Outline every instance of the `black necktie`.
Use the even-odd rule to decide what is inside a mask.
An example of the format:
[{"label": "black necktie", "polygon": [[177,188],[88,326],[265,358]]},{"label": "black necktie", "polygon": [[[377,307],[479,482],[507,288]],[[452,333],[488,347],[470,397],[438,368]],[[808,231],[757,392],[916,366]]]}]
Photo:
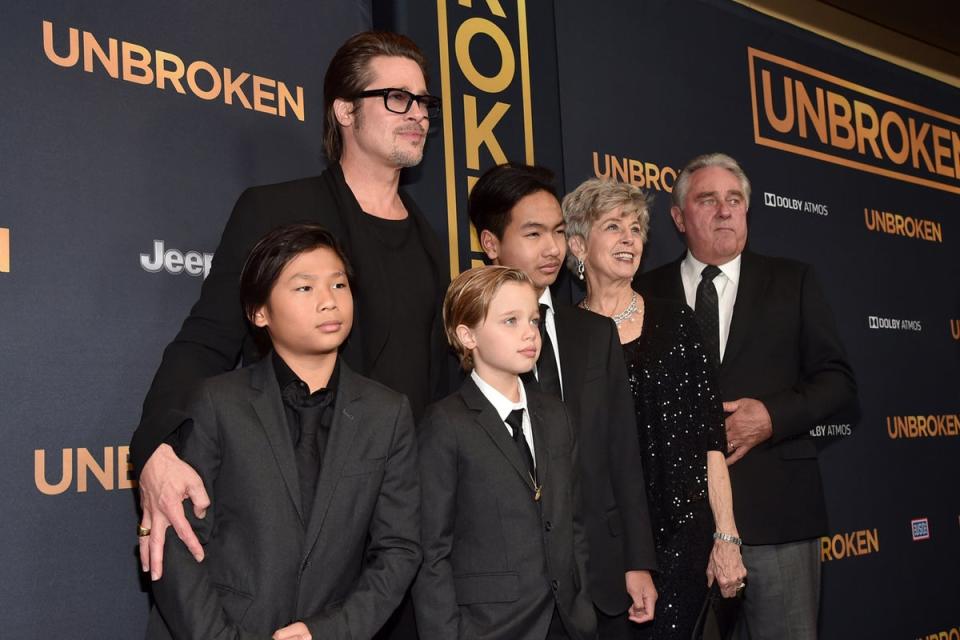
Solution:
[{"label": "black necktie", "polygon": [[540,320],[539,329],[542,343],[541,350],[537,363],[537,379],[540,390],[553,395],[562,400],[562,392],[555,351],[547,329],[547,314],[550,307],[546,304],[540,304]]},{"label": "black necktie", "polygon": [[527,463],[531,479],[535,481],[536,475],[534,460],[532,454],[522,430],[523,413],[523,409],[514,409],[507,417],[505,421],[513,430],[513,438],[520,452],[521,456]]},{"label": "black necktie", "polygon": [[720,359],[719,305],[716,287],[713,283],[713,279],[722,272],[716,265],[706,265],[701,273],[701,279],[697,288],[696,295],[695,317],[700,328],[705,349],[714,367],[719,369]]},{"label": "black necktie", "polygon": [[301,434],[295,445],[295,457],[301,494],[301,504],[305,525],[309,520],[315,491],[330,425],[332,411],[329,411],[335,397],[331,390],[325,389],[312,394],[304,383],[299,381],[287,385],[283,392],[283,402],[297,414]]}]

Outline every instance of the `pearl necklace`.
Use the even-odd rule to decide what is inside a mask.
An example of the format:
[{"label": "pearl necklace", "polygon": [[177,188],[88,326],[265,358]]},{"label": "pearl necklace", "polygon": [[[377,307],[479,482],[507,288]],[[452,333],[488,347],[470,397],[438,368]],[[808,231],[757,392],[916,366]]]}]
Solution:
[{"label": "pearl necklace", "polygon": [[[618,328],[620,325],[638,311],[638,295],[634,291],[629,303],[623,312],[610,316]],[[581,307],[588,311],[592,311],[587,304],[586,299],[581,302]]]}]

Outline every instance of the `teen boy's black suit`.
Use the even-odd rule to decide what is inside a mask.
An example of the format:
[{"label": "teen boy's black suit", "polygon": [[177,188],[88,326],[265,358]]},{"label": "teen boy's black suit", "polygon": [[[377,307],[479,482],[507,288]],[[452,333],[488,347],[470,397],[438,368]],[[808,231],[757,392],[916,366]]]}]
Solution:
[{"label": "teen boy's black suit", "polygon": [[180,454],[201,475],[212,502],[204,520],[196,519],[191,508],[185,510],[207,553],[204,562],[197,563],[171,529],[167,532],[163,578],[152,585],[156,604],[150,615],[147,640],[175,638],[267,638],[276,630],[295,621],[305,622],[314,638],[370,638],[399,604],[421,561],[419,516],[420,494],[412,416],[406,398],[357,374],[341,361],[333,419],[322,462],[309,522],[302,522],[297,464],[271,357],[255,365],[206,380],[188,412],[194,425],[185,431]]},{"label": "teen boy's black suit", "polygon": [[622,349],[614,323],[608,318],[565,304],[555,304],[555,318],[564,400],[577,428],[580,447],[579,465],[583,498],[585,526],[589,542],[589,587],[595,606],[608,616],[622,615],[630,603],[625,587],[624,573],[629,570],[651,570],[656,568],[656,558],[649,517],[633,402],[627,379]]}]

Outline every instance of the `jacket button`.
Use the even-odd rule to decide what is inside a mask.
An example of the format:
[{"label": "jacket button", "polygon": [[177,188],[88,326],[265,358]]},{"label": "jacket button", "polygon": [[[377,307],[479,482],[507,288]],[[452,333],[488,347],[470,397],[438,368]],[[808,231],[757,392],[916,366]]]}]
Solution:
[{"label": "jacket button", "polygon": [[552,530],[552,524],[549,520],[545,522],[545,529],[548,533],[549,532]]},{"label": "jacket button", "polygon": [[551,586],[554,591],[557,591],[559,587],[559,582],[555,579],[551,581]]}]

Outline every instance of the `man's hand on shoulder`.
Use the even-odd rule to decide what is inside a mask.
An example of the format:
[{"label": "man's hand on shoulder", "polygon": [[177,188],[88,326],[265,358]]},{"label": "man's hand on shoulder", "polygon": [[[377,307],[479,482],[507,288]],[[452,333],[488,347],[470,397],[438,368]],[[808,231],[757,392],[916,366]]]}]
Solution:
[{"label": "man's hand on shoulder", "polygon": [[729,454],[727,458],[728,467],[737,462],[751,449],[758,444],[772,437],[772,421],[766,407],[761,401],[750,398],[742,398],[734,401],[723,403],[723,410],[729,414],[725,420],[726,432]]},{"label": "man's hand on shoulder", "polygon": [[627,571],[625,577],[627,591],[633,601],[629,609],[629,619],[636,623],[643,623],[654,619],[656,602],[658,595],[649,571],[641,570]]},{"label": "man's hand on shoulder", "polygon": [[187,498],[191,499],[196,517],[203,518],[210,501],[201,479],[194,469],[180,459],[169,445],[163,443],[155,450],[144,466],[139,478],[142,515],[141,528],[149,530],[150,534],[139,538],[139,548],[142,570],[151,572],[151,580],[159,580],[162,575],[163,553],[166,530],[172,524],[178,536],[198,562],[203,560],[204,550],[184,514],[183,501]]}]

